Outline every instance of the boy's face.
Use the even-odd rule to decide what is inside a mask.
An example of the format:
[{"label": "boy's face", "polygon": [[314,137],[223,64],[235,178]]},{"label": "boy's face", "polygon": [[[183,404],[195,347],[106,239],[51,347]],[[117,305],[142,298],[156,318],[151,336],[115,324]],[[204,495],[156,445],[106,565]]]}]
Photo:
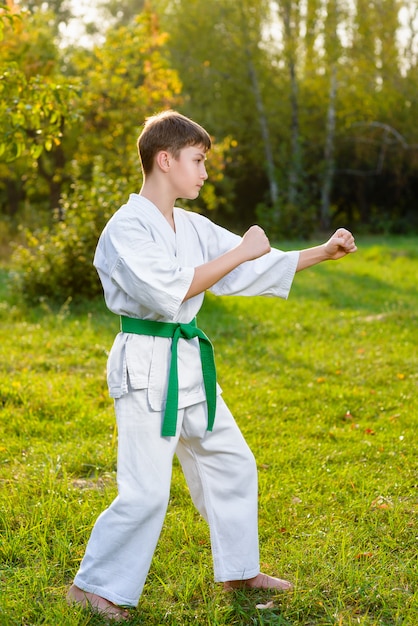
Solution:
[{"label": "boy's face", "polygon": [[170,169],[169,174],[171,183],[173,187],[173,192],[176,196],[176,198],[193,199],[197,198],[204,183],[208,176],[205,165],[206,157],[206,149],[202,146],[189,146],[182,149],[177,159],[173,157],[170,158]]}]

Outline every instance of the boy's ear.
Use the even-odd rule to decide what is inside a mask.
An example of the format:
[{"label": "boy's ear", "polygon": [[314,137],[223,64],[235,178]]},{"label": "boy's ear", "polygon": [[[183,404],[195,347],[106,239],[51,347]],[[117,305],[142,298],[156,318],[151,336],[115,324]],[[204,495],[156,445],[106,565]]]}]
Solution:
[{"label": "boy's ear", "polygon": [[156,163],[159,168],[164,172],[168,171],[170,167],[170,163],[171,157],[170,153],[166,151],[161,151],[157,153],[156,158]]}]

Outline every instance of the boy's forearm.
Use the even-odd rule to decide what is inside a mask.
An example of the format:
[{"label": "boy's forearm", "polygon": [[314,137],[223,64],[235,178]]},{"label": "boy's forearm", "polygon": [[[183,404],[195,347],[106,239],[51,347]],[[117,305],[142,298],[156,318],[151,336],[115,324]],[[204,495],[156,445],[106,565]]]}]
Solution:
[{"label": "boy's forearm", "polygon": [[322,245],[302,250],[299,252],[299,256],[298,263],[296,268],[296,272],[303,270],[322,262],[330,258],[327,253],[324,244]]},{"label": "boy's forearm", "polygon": [[349,254],[356,252],[357,248],[352,233],[344,228],[340,228],[335,232],[327,242],[321,245],[300,251],[298,264],[296,270],[297,272],[327,260],[337,260]]},{"label": "boy's forearm", "polygon": [[184,301],[189,299],[205,291],[211,287],[239,265],[247,260],[244,256],[239,246],[238,246],[219,257],[195,268],[194,276],[188,291],[185,296]]},{"label": "boy's forearm", "polygon": [[194,278],[184,299],[185,301],[207,290],[229,273],[241,264],[245,262],[267,254],[271,249],[269,241],[263,230],[258,226],[254,225],[248,229],[237,246],[215,259],[195,268]]}]

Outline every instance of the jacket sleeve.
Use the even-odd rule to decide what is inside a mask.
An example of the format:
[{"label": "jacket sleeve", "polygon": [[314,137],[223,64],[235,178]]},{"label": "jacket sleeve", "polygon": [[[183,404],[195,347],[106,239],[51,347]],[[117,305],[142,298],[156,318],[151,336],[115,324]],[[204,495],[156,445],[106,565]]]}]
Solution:
[{"label": "jacket sleeve", "polygon": [[128,315],[132,309],[133,302],[142,307],[142,314],[147,310],[168,319],[175,318],[194,276],[194,268],[181,266],[162,246],[155,242],[149,232],[134,221],[118,219],[109,222],[101,235],[96,251],[94,262],[102,283],[106,302],[109,309],[119,314],[124,314],[124,299]]},{"label": "jacket sleeve", "polygon": [[[294,278],[299,256],[299,251],[284,252],[273,248],[271,252],[257,259],[242,264],[219,281],[209,290],[216,295],[265,296],[271,296],[287,298]],[[241,237],[232,233],[226,229],[215,224],[203,217],[192,214],[194,220],[201,223],[199,229],[204,235],[202,239],[202,245],[205,251],[205,257],[208,261],[221,255],[239,244]]]}]

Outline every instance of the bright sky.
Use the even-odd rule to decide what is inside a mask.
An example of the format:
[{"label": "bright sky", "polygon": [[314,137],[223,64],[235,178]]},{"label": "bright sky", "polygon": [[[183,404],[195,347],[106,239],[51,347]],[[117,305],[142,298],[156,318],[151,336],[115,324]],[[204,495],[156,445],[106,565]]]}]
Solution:
[{"label": "bright sky", "polygon": [[94,0],[89,1],[85,0],[75,0],[69,2],[74,18],[67,23],[69,24],[61,24],[59,29],[62,37],[64,46],[70,44],[76,43],[82,46],[91,47],[95,40],[91,35],[85,33],[85,24],[92,23],[96,23],[100,19],[104,19],[99,14],[96,8]]}]

